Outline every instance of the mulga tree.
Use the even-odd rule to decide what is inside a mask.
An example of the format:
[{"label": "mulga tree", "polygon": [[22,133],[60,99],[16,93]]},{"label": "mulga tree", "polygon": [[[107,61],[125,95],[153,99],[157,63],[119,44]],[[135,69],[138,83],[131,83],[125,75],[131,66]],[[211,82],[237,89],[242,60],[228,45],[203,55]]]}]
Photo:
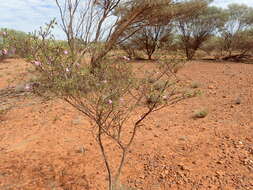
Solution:
[{"label": "mulga tree", "polygon": [[190,60],[194,57],[195,53],[208,38],[218,31],[221,26],[223,26],[224,22],[225,22],[224,15],[222,9],[215,7],[205,7],[205,8],[198,10],[195,14],[185,17],[180,18],[176,22],[177,28],[180,35],[180,39],[183,50],[184,49],[187,59]]},{"label": "mulga tree", "polygon": [[157,24],[155,25],[151,25],[145,26],[137,32],[130,38],[124,43],[122,43],[122,47],[127,49],[127,50],[131,49],[135,49],[139,50],[144,51],[146,55],[147,55],[149,60],[151,60],[153,55],[159,46],[162,42],[168,41],[172,27],[169,24],[165,25]]},{"label": "mulga tree", "polygon": [[[237,33],[233,36],[232,41],[227,44],[225,40],[224,42],[224,39],[221,39],[220,42],[223,52],[222,60],[241,61],[246,60],[249,58],[250,58],[253,48],[253,35],[252,30],[248,29]],[[226,53],[224,56],[224,52]]]},{"label": "mulga tree", "polygon": [[[221,39],[222,48],[223,50],[226,54],[224,58],[225,59],[229,59],[233,57],[243,57],[244,54],[245,56],[248,51],[247,52],[247,45],[249,49],[251,41],[250,38],[250,33],[248,32],[251,27],[252,29],[253,23],[253,8],[249,7],[245,5],[234,4],[230,4],[226,10],[225,9],[226,17],[226,21],[222,30],[220,33]],[[231,55],[236,51],[237,51],[236,55]],[[249,36],[248,40],[247,36]],[[247,44],[249,41],[248,46]]]},{"label": "mulga tree", "polygon": [[[61,17],[61,26],[67,38],[73,61],[81,60],[83,56],[87,54],[91,56],[90,63],[94,68],[100,66],[100,62],[105,55],[113,48],[122,34],[132,25],[139,23],[143,23],[145,19],[154,17],[157,12],[163,7],[173,2],[173,0],[160,0],[156,1],[142,0],[89,0],[85,1],[77,0],[71,1],[67,0],[63,1],[55,0],[59,9]],[[121,7],[127,7],[126,11],[122,14],[114,14]],[[83,45],[78,45],[76,39],[81,39]],[[98,43],[102,41],[104,43]]]},{"label": "mulga tree", "polygon": [[[174,3],[166,4],[158,9],[154,9],[152,14],[145,15],[145,18],[136,23],[132,25],[126,30],[124,32],[119,41],[120,46],[127,52],[130,58],[135,55],[135,50],[139,50],[144,51],[148,58],[148,59],[152,59],[152,56],[161,43],[165,44],[165,42],[170,42],[171,32],[173,28],[172,22],[176,19],[181,17],[185,18],[194,14],[197,10],[202,9],[207,5],[206,0],[195,0],[193,1],[183,1],[179,2],[175,1],[170,1]],[[118,9],[117,14],[124,15],[127,11],[129,7],[125,7]]]}]

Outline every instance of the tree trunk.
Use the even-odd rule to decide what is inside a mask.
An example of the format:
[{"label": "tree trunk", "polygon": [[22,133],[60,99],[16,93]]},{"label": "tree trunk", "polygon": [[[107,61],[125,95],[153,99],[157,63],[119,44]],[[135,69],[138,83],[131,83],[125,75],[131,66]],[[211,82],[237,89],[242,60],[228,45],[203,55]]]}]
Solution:
[{"label": "tree trunk", "polygon": [[111,171],[108,161],[105,151],[104,146],[102,142],[102,138],[101,137],[102,133],[102,129],[103,128],[99,127],[99,133],[97,137],[98,139],[98,144],[100,148],[104,161],[106,168],[108,176],[108,190],[113,190],[113,184],[112,180]]}]

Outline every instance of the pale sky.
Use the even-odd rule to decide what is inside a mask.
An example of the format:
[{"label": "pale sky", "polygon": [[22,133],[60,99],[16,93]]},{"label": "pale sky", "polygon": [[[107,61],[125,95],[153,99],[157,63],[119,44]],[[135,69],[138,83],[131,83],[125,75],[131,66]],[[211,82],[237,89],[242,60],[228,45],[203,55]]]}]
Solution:
[{"label": "pale sky", "polygon": [[[43,25],[47,22],[54,18],[58,18],[59,16],[58,10],[55,4],[55,0],[0,0],[0,28],[9,28],[23,31],[27,32],[31,32]],[[245,4],[253,7],[253,0],[214,0],[214,5],[222,7],[226,7],[227,4],[234,3]],[[62,38],[63,35],[59,28],[55,33],[57,38]]]},{"label": "pale sky", "polygon": [[232,3],[243,4],[250,6],[252,6],[253,8],[253,0],[214,0],[214,3],[213,4],[217,6],[219,6],[225,8],[227,5]]}]

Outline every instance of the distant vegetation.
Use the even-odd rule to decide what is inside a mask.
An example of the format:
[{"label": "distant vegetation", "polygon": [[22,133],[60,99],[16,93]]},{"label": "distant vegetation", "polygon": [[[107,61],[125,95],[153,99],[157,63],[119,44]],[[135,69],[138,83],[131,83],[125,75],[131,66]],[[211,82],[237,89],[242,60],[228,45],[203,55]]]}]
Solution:
[{"label": "distant vegetation", "polygon": [[[136,23],[132,23],[131,27],[127,27],[118,37],[116,44],[120,50],[124,51],[129,59],[143,58],[152,59],[152,56],[158,52],[166,52],[170,54],[181,52],[189,61],[195,57],[197,51],[201,51],[207,55],[204,56],[210,59],[216,59],[235,61],[243,61],[251,58],[253,49],[253,8],[245,5],[235,4],[231,4],[225,9],[220,8],[213,6],[201,6],[199,3],[199,8],[192,11],[188,9],[184,15],[178,12],[186,8],[183,7],[177,8],[176,16],[168,14],[160,13],[155,17],[150,17],[149,21],[143,20]],[[31,48],[32,39],[39,33],[30,34],[20,31],[9,29],[0,29],[0,46],[2,58],[7,57],[6,50],[9,56],[29,57],[29,54],[33,54]],[[98,44],[97,47],[102,47],[104,43],[105,38],[104,34],[99,34],[102,30],[96,34],[100,36],[92,40],[90,39],[96,36],[78,34],[65,35],[69,38],[67,41],[58,41],[54,40],[54,43],[60,43],[63,47],[72,46],[76,49],[81,49],[89,43]],[[118,6],[115,13],[118,16],[123,16],[128,11],[129,7],[122,7]],[[68,29],[66,27],[64,31],[66,33]]]}]

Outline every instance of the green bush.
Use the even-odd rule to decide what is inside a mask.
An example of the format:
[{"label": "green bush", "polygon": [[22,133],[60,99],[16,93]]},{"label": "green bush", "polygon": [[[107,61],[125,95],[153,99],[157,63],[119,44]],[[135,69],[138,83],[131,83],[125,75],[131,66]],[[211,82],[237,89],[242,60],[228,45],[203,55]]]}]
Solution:
[{"label": "green bush", "polygon": [[200,87],[200,83],[196,82],[194,82],[190,85],[192,86],[190,87],[195,89]]},{"label": "green bush", "polygon": [[195,112],[197,113],[194,114],[194,118],[205,118],[208,114],[208,110],[204,109],[200,110]]}]

